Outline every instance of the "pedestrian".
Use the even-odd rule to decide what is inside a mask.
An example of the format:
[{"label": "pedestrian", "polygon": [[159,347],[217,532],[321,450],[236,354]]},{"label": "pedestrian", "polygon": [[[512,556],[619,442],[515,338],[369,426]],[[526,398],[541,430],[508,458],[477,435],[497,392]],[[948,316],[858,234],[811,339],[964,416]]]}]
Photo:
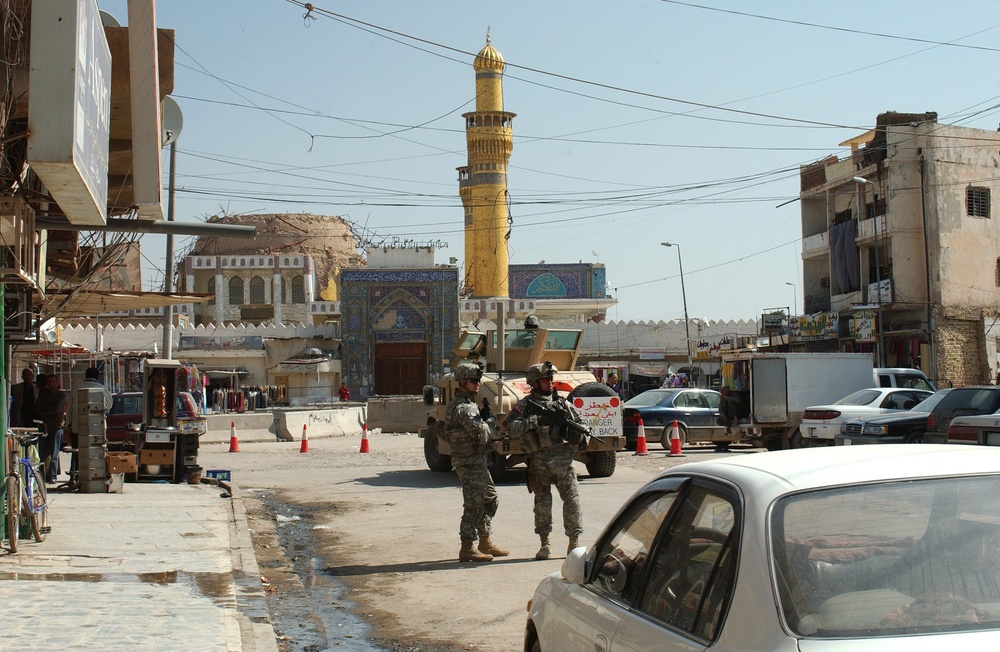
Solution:
[{"label": "pedestrian", "polygon": [[[457,365],[454,376],[458,386],[455,397],[446,406],[444,424],[444,436],[451,448],[451,462],[462,485],[463,501],[463,512],[460,523],[461,548],[458,561],[487,562],[495,557],[508,556],[510,551],[495,546],[490,537],[492,529],[491,521],[498,509],[498,495],[487,465],[488,456],[496,430],[495,421],[492,417],[484,419],[477,406],[476,399],[483,371],[477,364],[466,362]],[[478,537],[478,550],[473,547]]]},{"label": "pedestrian", "polygon": [[59,474],[59,457],[66,414],[67,400],[67,395],[60,387],[59,377],[55,374],[47,376],[45,389],[40,392],[36,404],[36,417],[44,422],[46,429],[46,433],[40,448],[40,454],[44,463],[48,482],[55,483]]},{"label": "pedestrian", "polygon": [[15,427],[34,427],[33,421],[36,417],[35,406],[41,388],[35,382],[33,370],[26,368],[21,372],[22,382],[12,386],[11,395],[10,426]]},{"label": "pedestrian", "polygon": [[340,402],[348,402],[350,399],[350,395],[349,388],[343,382],[338,392]]},{"label": "pedestrian", "polygon": [[621,396],[621,391],[617,374],[613,372],[611,372],[608,377],[607,382],[607,386],[613,390],[614,390],[617,395]]},{"label": "pedestrian", "polygon": [[[553,390],[554,376],[559,370],[549,362],[531,365],[526,372],[526,379],[532,388],[530,393],[512,408],[508,421],[510,437],[520,439],[528,453],[528,490],[534,494],[534,532],[539,535],[541,546],[534,558],[540,560],[547,559],[551,555],[552,509],[552,496],[551,485],[555,484],[563,504],[563,528],[569,540],[567,553],[577,547],[583,531],[581,506],[577,478],[573,464],[574,458],[573,445],[581,443],[580,429],[587,431],[574,407]],[[567,425],[567,421],[578,424],[577,429]]]}]

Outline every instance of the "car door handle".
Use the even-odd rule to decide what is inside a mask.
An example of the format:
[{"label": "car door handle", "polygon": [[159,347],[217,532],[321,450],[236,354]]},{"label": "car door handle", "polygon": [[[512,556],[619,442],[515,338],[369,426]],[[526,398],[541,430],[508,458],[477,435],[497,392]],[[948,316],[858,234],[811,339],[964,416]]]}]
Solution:
[{"label": "car door handle", "polygon": [[604,635],[598,635],[595,640],[595,652],[607,652],[608,646],[608,641]]}]

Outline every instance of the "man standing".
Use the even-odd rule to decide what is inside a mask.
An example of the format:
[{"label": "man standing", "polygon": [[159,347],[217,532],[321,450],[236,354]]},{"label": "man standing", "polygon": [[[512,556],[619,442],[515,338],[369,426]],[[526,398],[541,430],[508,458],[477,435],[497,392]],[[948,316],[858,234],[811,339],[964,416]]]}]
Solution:
[{"label": "man standing", "polygon": [[[452,464],[462,485],[463,499],[463,513],[460,524],[461,547],[459,561],[483,562],[492,560],[494,556],[507,556],[509,551],[497,547],[490,540],[491,520],[498,510],[498,495],[487,465],[488,454],[495,430],[495,421],[491,418],[484,420],[476,403],[476,399],[483,371],[478,365],[466,362],[458,365],[455,371],[455,379],[459,385],[456,395],[448,404],[445,411],[444,436],[450,445]],[[472,547],[478,535],[478,551]]]},{"label": "man standing", "polygon": [[577,547],[582,533],[582,512],[571,444],[577,444],[581,441],[580,429],[571,429],[565,423],[566,419],[586,428],[574,408],[553,390],[553,378],[558,369],[549,362],[531,365],[526,372],[526,379],[532,388],[531,393],[513,408],[508,420],[508,430],[512,438],[520,439],[528,452],[528,489],[534,493],[534,516],[535,532],[540,536],[541,546],[534,557],[540,561],[551,556],[552,506],[551,484],[555,484],[563,504],[563,523],[565,533],[569,539],[567,553]]},{"label": "man standing", "polygon": [[36,404],[36,417],[42,420],[46,427],[46,434],[39,451],[45,464],[47,479],[50,483],[55,483],[59,474],[59,456],[66,413],[67,399],[66,393],[60,389],[59,377],[55,373],[47,377],[46,387],[39,394]]},{"label": "man standing", "polygon": [[338,394],[340,402],[348,402],[350,399],[350,393],[348,388],[344,382],[339,389]]},{"label": "man standing", "polygon": [[36,417],[35,407],[40,388],[34,383],[34,374],[30,368],[25,368],[22,372],[22,383],[17,384],[12,387],[12,395],[10,427],[34,427],[33,421]]}]

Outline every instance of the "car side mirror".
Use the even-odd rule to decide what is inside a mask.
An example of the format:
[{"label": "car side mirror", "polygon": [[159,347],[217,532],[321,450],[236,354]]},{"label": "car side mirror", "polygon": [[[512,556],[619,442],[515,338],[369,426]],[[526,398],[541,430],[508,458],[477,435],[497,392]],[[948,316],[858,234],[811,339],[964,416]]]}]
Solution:
[{"label": "car side mirror", "polygon": [[582,546],[574,549],[568,553],[561,567],[561,573],[563,578],[570,583],[581,585],[585,583],[586,579],[586,568],[587,548]]}]

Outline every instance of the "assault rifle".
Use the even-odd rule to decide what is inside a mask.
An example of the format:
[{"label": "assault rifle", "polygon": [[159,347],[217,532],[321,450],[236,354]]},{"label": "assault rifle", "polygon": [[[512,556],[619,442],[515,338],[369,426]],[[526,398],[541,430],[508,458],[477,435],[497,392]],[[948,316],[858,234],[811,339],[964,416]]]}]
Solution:
[{"label": "assault rifle", "polygon": [[565,439],[571,443],[578,443],[590,434],[590,428],[574,419],[567,405],[562,401],[554,401],[548,406],[541,403],[535,399],[528,396],[527,401],[528,410],[526,411],[528,415],[537,415],[541,424],[554,428],[558,428]]}]

